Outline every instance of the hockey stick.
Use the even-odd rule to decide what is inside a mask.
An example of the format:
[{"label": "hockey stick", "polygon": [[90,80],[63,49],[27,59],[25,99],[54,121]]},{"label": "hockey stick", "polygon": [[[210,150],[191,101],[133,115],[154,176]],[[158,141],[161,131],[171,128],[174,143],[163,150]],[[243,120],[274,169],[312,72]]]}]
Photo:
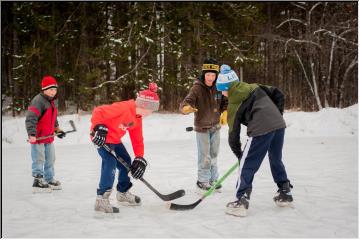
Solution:
[{"label": "hockey stick", "polygon": [[[52,137],[54,137],[61,134],[62,133],[55,133],[55,134],[44,136],[37,138],[36,139],[37,141],[40,140],[46,139]],[[77,131],[77,130],[73,121],[74,120],[70,120],[69,122],[72,128],[72,130],[66,131],[65,132],[65,133],[69,133]],[[30,141],[28,140],[27,140],[28,142]]]},{"label": "hockey stick", "polygon": [[208,191],[204,193],[200,199],[195,202],[191,204],[184,205],[180,204],[170,203],[167,205],[168,208],[172,210],[189,210],[194,209],[197,205],[207,197],[213,193],[217,186],[221,184],[239,165],[239,162],[237,161],[219,180],[215,182],[215,183]]},{"label": "hockey stick", "polygon": [[[168,201],[176,199],[181,197],[185,195],[185,191],[182,189],[172,193],[165,195],[160,193],[151,185],[142,177],[139,179],[152,191],[160,198],[164,201]],[[115,158],[129,171],[130,171],[130,167],[128,165],[125,161],[125,160],[120,157],[116,156],[115,152],[107,145],[106,144],[102,147],[108,152]]]}]

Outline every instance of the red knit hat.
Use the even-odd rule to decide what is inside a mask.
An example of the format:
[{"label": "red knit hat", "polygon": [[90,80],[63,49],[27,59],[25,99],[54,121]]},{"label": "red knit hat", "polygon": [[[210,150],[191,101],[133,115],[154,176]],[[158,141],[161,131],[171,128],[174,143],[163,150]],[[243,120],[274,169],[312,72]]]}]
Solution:
[{"label": "red knit hat", "polygon": [[148,89],[144,90],[139,92],[137,97],[136,100],[136,106],[139,108],[147,109],[151,110],[156,111],[159,109],[159,97],[156,92],[158,87],[156,83],[150,83]]},{"label": "red knit hat", "polygon": [[44,76],[41,83],[42,90],[46,90],[50,88],[57,88],[58,86],[58,85],[54,77],[50,76]]}]

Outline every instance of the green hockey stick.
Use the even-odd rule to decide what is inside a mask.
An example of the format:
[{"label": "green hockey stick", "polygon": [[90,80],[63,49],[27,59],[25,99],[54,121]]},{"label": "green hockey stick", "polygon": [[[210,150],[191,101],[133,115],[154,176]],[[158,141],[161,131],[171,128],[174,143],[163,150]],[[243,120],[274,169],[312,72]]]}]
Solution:
[{"label": "green hockey stick", "polygon": [[208,191],[204,193],[200,199],[195,202],[191,204],[184,205],[172,203],[167,204],[168,208],[172,210],[190,210],[195,208],[200,202],[213,193],[217,186],[221,184],[239,165],[239,162],[237,161],[219,180],[215,182],[215,183]]}]

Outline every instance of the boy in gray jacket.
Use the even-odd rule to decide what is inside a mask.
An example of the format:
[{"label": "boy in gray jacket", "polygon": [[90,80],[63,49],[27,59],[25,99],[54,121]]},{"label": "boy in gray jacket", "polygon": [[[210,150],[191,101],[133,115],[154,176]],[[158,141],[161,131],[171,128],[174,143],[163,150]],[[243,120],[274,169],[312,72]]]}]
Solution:
[{"label": "boy in gray jacket", "polygon": [[61,183],[54,179],[55,172],[54,174],[55,151],[53,143],[54,139],[54,136],[50,136],[55,132],[60,139],[66,136],[65,132],[60,129],[57,119],[57,109],[54,103],[56,97],[58,84],[53,76],[45,76],[42,80],[41,86],[42,88],[42,92],[33,98],[27,112],[25,123],[28,136],[28,141],[31,145],[32,169],[32,176],[34,177],[33,186],[33,192],[50,192],[53,190],[61,190]]},{"label": "boy in gray jacket", "polygon": [[[268,153],[273,180],[277,184],[278,188],[277,194],[273,199],[278,206],[289,206],[293,200],[290,189],[292,186],[288,178],[282,159],[282,150],[286,125],[282,115],[284,110],[284,95],[276,88],[258,84],[250,84],[240,81],[235,72],[227,65],[222,65],[220,73],[217,80],[216,87],[224,95],[228,97],[228,116],[227,120],[229,127],[229,144],[232,150],[240,162],[239,175],[237,183],[237,187],[236,200],[227,204],[227,214],[238,216],[246,216],[252,189],[252,184],[255,174],[258,170],[267,152]],[[240,136],[241,124],[247,126],[247,134],[249,138],[243,151],[241,149]]]}]

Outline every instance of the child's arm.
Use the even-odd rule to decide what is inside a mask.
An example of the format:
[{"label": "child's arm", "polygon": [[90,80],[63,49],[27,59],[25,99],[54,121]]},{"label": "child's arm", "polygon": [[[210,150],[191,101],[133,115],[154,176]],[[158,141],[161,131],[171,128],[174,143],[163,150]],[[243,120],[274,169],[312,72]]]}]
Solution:
[{"label": "child's arm", "polygon": [[179,107],[180,112],[184,114],[188,114],[192,112],[196,112],[197,111],[196,107],[197,103],[197,93],[196,88],[197,87],[193,86],[188,94],[184,99],[182,103],[180,105],[180,109]]},{"label": "child's arm", "polygon": [[42,114],[43,108],[43,106],[39,98],[35,97],[29,106],[26,115],[25,124],[28,136],[32,136],[35,137],[36,135],[36,130],[38,121]]},{"label": "child's arm", "polygon": [[128,130],[132,144],[133,149],[135,157],[143,157],[144,155],[144,144],[142,128],[142,118],[140,117],[136,117],[135,124],[135,126],[131,128],[128,129]]},{"label": "child's arm", "polygon": [[241,124],[237,121],[235,120],[233,127],[231,132],[229,132],[228,141],[231,149],[238,159],[240,160],[242,156],[241,144],[240,140]]}]

